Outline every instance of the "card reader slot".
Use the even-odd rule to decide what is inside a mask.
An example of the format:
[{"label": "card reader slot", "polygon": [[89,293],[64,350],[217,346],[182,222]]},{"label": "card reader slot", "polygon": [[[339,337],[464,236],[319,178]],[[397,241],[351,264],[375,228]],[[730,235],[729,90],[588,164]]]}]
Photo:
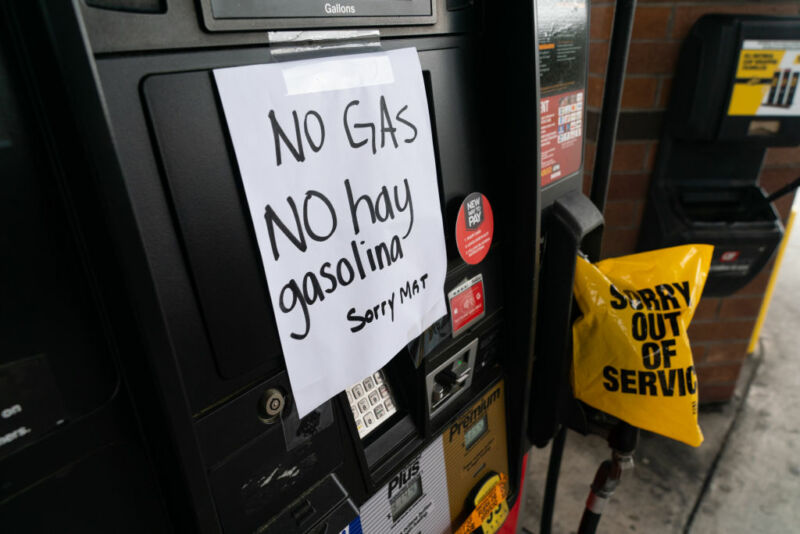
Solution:
[{"label": "card reader slot", "polygon": [[473,379],[478,345],[478,339],[475,338],[465,346],[455,352],[426,376],[426,399],[429,416],[433,417],[450,404],[465,391],[469,389]]}]

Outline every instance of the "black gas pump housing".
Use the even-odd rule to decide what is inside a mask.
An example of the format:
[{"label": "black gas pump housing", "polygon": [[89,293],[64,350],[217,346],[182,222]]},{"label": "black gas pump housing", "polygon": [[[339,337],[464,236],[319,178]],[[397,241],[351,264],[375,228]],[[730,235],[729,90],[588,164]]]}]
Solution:
[{"label": "black gas pump housing", "polygon": [[[541,199],[538,171],[539,95],[535,5],[435,0],[337,2],[230,0],[37,0],[0,3],[0,205],[9,230],[7,272],[0,287],[5,298],[0,375],[0,523],[9,531],[262,533],[361,532],[378,532],[436,532],[458,527],[476,506],[470,493],[489,470],[508,476],[507,506],[514,507],[523,476],[538,283]],[[363,389],[391,393],[396,411],[368,436],[360,435],[348,388],[300,419],[290,382],[234,152],[213,74],[214,69],[415,47],[427,101],[448,263],[443,298],[472,280],[480,280],[482,310],[454,334],[449,313],[400,350],[378,376],[390,387],[382,391],[372,373]],[[457,211],[471,192],[486,194],[498,218],[487,259],[474,266],[461,259],[455,243]],[[451,373],[464,354],[471,374],[446,404],[428,405],[440,374]],[[444,462],[470,464],[469,476],[449,483]],[[389,488],[397,479],[409,490],[393,494]]]},{"label": "black gas pump housing", "polygon": [[[717,15],[703,16],[693,27],[682,48],[663,135],[648,195],[648,202],[639,239],[639,251],[690,243],[707,243],[716,246],[704,295],[725,296],[737,291],[755,277],[769,260],[782,238],[783,228],[776,210],[756,183],[766,150],[770,146],[791,146],[800,144],[800,104],[792,89],[792,76],[800,77],[800,63],[787,69],[769,48],[788,47],[783,57],[800,57],[800,17]],[[751,60],[764,62],[761,77],[743,74],[751,72],[741,66]],[[753,98],[742,97],[747,91]]]}]

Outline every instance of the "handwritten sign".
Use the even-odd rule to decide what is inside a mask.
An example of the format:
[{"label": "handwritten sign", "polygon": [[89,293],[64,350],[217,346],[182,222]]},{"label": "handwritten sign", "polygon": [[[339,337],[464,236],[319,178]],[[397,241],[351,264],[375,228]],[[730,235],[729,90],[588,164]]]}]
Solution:
[{"label": "handwritten sign", "polygon": [[400,350],[446,312],[443,290],[446,268],[445,247],[426,94],[416,49],[404,50],[214,70],[214,74],[230,132],[266,276],[293,393],[301,417],[343,389],[382,367]]}]

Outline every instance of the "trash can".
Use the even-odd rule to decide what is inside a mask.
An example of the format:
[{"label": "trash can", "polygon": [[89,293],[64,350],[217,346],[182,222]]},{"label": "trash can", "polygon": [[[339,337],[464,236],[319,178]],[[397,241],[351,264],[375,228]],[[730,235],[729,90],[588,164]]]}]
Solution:
[{"label": "trash can", "polygon": [[772,146],[791,146],[800,144],[800,100],[790,97],[794,72],[800,73],[800,17],[708,15],[697,21],[683,46],[650,187],[638,244],[639,251],[690,243],[706,243],[716,246],[704,295],[728,296],[750,282],[768,262],[782,238],[783,228],[777,212],[757,182],[766,149]]}]

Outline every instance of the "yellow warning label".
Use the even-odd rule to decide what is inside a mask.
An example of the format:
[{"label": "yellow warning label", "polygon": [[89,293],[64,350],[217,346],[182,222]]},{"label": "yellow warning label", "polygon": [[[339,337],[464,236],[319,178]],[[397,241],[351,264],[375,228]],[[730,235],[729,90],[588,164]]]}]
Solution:
[{"label": "yellow warning label", "polygon": [[777,82],[777,74],[786,51],[782,50],[741,50],[737,67],[736,78],[728,111],[728,115],[743,116],[751,116],[756,115],[770,90]]},{"label": "yellow warning label", "polygon": [[484,534],[494,534],[502,525],[508,515],[507,499],[508,495],[508,480],[506,475],[502,473],[491,478],[483,487],[476,498],[476,507],[454,534],[470,534],[480,527]]},{"label": "yellow warning label", "polygon": [[770,80],[780,64],[786,51],[780,50],[741,50],[736,75],[736,79],[749,78],[760,78]]},{"label": "yellow warning label", "polygon": [[[482,518],[481,528],[484,534],[494,534],[501,528],[509,514],[509,509],[507,499],[503,498],[499,503],[491,503],[496,505],[491,510],[486,517]],[[492,476],[480,489],[475,498],[475,507],[480,509],[484,502],[491,492],[498,492],[504,488],[497,488],[508,482],[503,474]],[[483,505],[484,509],[488,508],[488,505]]]},{"label": "yellow warning label", "polygon": [[710,265],[713,249],[711,245],[686,245],[600,261],[595,266],[580,257],[576,262],[575,297],[583,315],[573,326],[573,357],[572,380],[575,396],[590,405],[638,427],[697,447],[704,439],[697,423],[697,379],[688,337],[686,332],[701,295]]},{"label": "yellow warning label", "polygon": [[736,116],[751,116],[756,114],[762,103],[770,88],[770,84],[735,83],[733,90],[728,114]]},{"label": "yellow warning label", "polygon": [[[797,92],[796,78],[800,78],[800,40],[743,40],[737,62],[734,80],[727,111],[728,115],[746,117],[785,116],[800,117],[800,96]],[[766,131],[751,124],[748,135],[766,135]]]}]

